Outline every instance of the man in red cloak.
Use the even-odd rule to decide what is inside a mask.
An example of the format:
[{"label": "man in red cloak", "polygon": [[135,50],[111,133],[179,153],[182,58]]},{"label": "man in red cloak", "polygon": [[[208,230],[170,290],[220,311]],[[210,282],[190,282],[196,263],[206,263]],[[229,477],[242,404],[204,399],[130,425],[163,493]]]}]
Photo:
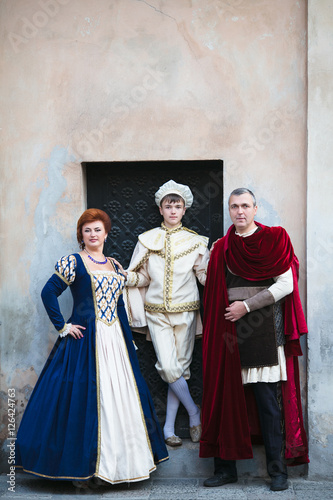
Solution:
[{"label": "man in red cloak", "polygon": [[299,382],[298,357],[302,355],[299,338],[307,329],[298,291],[298,273],[299,265],[287,232],[281,227],[268,227],[254,221],[257,210],[254,194],[246,188],[240,188],[233,191],[229,198],[229,212],[233,223],[226,235],[215,243],[211,253],[204,295],[202,428],[200,447],[200,457],[214,457],[215,474],[204,482],[204,486],[219,486],[237,481],[236,460],[253,458],[251,438],[260,436],[265,446],[267,470],[271,478],[271,490],[278,491],[288,489],[286,465],[297,465],[309,462],[306,436],[303,424]]}]

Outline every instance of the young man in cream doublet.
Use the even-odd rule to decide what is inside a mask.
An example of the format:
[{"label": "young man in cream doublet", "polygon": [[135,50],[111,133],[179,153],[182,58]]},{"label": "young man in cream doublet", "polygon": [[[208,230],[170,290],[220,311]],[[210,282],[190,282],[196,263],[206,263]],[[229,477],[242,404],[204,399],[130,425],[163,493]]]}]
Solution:
[{"label": "young man in cream doublet", "polygon": [[190,435],[193,442],[199,442],[201,435],[200,411],[190,394],[187,382],[190,376],[190,367],[196,334],[201,334],[202,326],[199,311],[200,306],[199,293],[196,278],[204,285],[206,280],[206,271],[209,257],[208,238],[200,235],[182,226],[181,220],[186,210],[193,204],[193,196],[189,187],[170,180],[161,186],[154,196],[163,219],[161,226],[139,235],[127,273],[127,307],[131,326],[135,331],[148,327],[150,337],[153,343],[157,358],[156,368],[161,377],[168,385],[167,410],[164,434],[166,443],[171,446],[179,446],[183,442],[174,432],[175,421],[180,401],[184,405],[189,415]]}]

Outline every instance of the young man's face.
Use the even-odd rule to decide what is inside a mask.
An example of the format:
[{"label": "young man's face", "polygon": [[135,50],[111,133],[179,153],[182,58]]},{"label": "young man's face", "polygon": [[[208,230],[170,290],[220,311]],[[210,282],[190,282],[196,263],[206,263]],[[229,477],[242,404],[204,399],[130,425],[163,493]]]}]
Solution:
[{"label": "young man's face", "polygon": [[231,196],[229,203],[229,211],[231,219],[235,226],[236,230],[239,234],[244,234],[250,231],[255,228],[254,218],[257,212],[257,206],[254,206],[252,197],[249,193],[245,193],[238,196],[235,195]]},{"label": "young man's face", "polygon": [[163,217],[165,226],[169,228],[174,228],[179,225],[186,210],[184,206],[184,201],[180,199],[180,200],[175,202],[171,202],[166,199],[162,203],[159,209],[161,214]]}]

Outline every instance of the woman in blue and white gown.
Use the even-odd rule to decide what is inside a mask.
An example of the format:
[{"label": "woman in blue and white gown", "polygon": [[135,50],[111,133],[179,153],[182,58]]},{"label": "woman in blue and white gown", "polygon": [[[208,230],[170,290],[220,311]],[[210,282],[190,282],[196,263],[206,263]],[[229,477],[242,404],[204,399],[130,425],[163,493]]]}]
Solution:
[{"label": "woman in blue and white gown", "polygon": [[[16,446],[17,466],[28,472],[42,477],[65,480],[86,481],[95,477],[111,483],[131,482],[147,479],[158,463],[167,459],[168,455],[149,391],[140,371],[133,341],[122,297],[125,278],[116,263],[103,255],[103,244],[112,225],[106,212],[96,209],[89,209],[83,213],[78,222],[77,235],[82,251],[63,257],[56,263],[55,272],[43,288],[42,300],[52,323],[59,332],[59,336],[37,382],[22,419],[18,432]],[[71,289],[74,304],[71,316],[66,324],[60,311],[57,297],[68,287]]]}]

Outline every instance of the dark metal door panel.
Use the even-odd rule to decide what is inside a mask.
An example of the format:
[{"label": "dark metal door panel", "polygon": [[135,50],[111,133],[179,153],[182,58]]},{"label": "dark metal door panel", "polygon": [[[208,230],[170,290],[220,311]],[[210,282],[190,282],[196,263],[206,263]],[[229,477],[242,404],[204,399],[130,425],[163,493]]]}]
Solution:
[{"label": "dark metal door panel", "polygon": [[[126,269],[128,265],[139,234],[161,224],[162,219],[154,200],[154,194],[163,183],[171,179],[177,182],[189,185],[194,195],[194,203],[186,213],[182,221],[184,226],[210,238],[210,245],[223,234],[223,215],[222,162],[218,160],[209,161],[119,162],[85,163],[87,183],[87,206],[103,209],[111,216],[112,228],[106,244],[105,253],[117,259]],[[151,342],[147,342],[142,335],[134,333],[135,341],[139,349],[137,352],[141,369],[151,392],[159,419],[163,424],[165,416],[167,386],[160,378],[155,369],[156,356]],[[192,396],[197,404],[201,404],[202,386],[201,340],[196,340],[189,384]],[[177,419],[176,432],[182,437],[188,437],[188,418],[185,410],[181,405]],[[202,295],[202,288],[200,284],[199,289]]]}]

